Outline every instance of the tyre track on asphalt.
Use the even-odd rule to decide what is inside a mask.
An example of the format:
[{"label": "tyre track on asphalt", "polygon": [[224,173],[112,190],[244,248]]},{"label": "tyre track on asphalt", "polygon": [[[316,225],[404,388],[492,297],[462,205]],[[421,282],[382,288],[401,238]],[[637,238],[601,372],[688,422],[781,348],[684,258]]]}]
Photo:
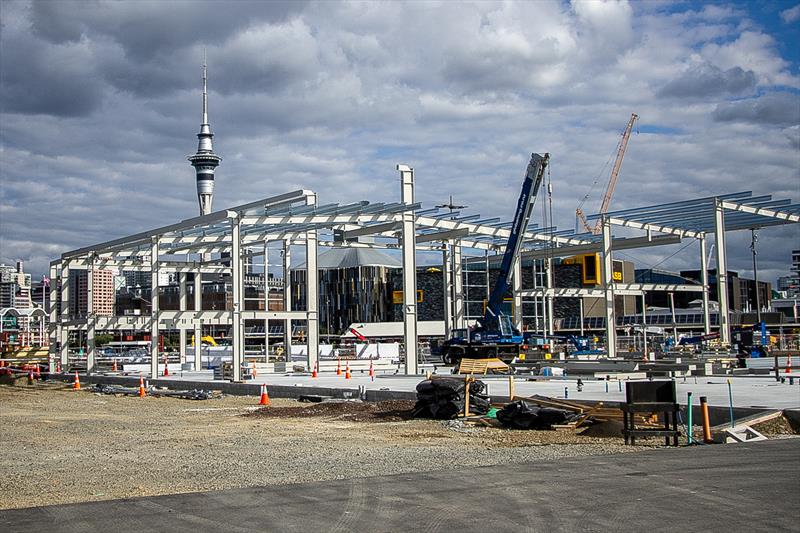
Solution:
[{"label": "tyre track on asphalt", "polygon": [[366,492],[363,485],[363,480],[357,479],[350,479],[347,501],[338,519],[334,524],[329,531],[332,533],[346,533],[360,529],[354,527],[363,513],[366,500]]},{"label": "tyre track on asphalt", "polygon": [[[222,531],[240,533],[252,533],[252,528],[239,527],[229,522],[223,522],[184,512],[174,509],[173,507],[162,505],[152,500],[145,499],[131,502],[131,504],[144,509],[161,513],[168,513],[177,520],[200,527],[200,531],[208,531],[212,526],[215,530]],[[136,531],[142,531],[138,526]]]}]

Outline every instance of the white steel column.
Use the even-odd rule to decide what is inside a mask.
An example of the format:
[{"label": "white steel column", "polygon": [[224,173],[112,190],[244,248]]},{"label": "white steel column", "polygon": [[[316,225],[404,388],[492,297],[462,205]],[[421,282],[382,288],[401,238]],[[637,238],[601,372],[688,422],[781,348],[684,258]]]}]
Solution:
[{"label": "white steel column", "polygon": [[649,359],[648,355],[647,338],[647,330],[646,307],[646,293],[643,291],[641,296],[642,300],[642,324],[643,346],[643,354],[645,359]]},{"label": "white steel column", "polygon": [[49,316],[48,332],[49,354],[49,372],[54,373],[56,370],[55,358],[61,355],[56,352],[57,342],[60,338],[61,325],[60,324],[60,318],[57,314],[57,305],[56,300],[58,296],[58,282],[59,278],[57,262],[50,262],[49,275],[50,282],[49,289],[50,295],[49,302],[49,306],[46,310]]},{"label": "white steel column", "polygon": [[[263,257],[264,269],[264,310],[269,312],[269,241],[264,241],[264,253]],[[265,357],[264,362],[269,363],[269,319],[264,319],[264,353]]]},{"label": "white steel column", "polygon": [[[415,230],[415,216],[413,211],[405,211],[402,215],[402,222],[403,288],[404,334],[405,356],[405,374],[413,375],[418,373],[417,297],[416,290],[416,253]],[[406,165],[398,164],[396,168],[400,173],[401,181],[401,201],[406,205],[414,203],[414,176],[413,169]]]},{"label": "white steel column", "polygon": [[452,249],[452,268],[453,290],[453,317],[454,329],[466,329],[464,302],[463,283],[463,272],[462,251],[461,242],[457,240],[454,243]]},{"label": "white steel column", "polygon": [[[284,311],[292,311],[291,288],[291,242],[286,239],[283,242],[283,248],[284,300]],[[287,362],[291,362],[292,340],[292,319],[285,319],[284,324],[284,357]]]},{"label": "white steel column", "polygon": [[60,276],[61,282],[61,311],[59,327],[59,335],[61,344],[60,349],[60,360],[62,369],[65,373],[68,369],[69,343],[69,332],[68,323],[70,319],[70,277],[69,260],[64,260],[61,265],[61,272]]},{"label": "white steel column", "polygon": [[[319,304],[319,286],[317,260],[318,245],[317,230],[306,231],[306,299],[307,333],[306,337],[307,347],[307,370],[311,371],[317,363],[319,354],[319,322],[318,318]],[[307,205],[316,205],[316,194],[306,197]]]},{"label": "white steel column", "polygon": [[[187,285],[188,273],[178,273],[179,287],[179,311],[186,311],[188,302]],[[179,346],[180,362],[181,364],[185,363],[186,355],[187,333],[185,324],[183,323],[185,319],[182,318],[180,323],[177,324],[179,331]]]},{"label": "white steel column", "polygon": [[87,267],[87,304],[86,313],[87,333],[86,337],[87,351],[87,374],[92,374],[95,370],[95,365],[96,351],[95,342],[96,316],[93,308],[94,292],[93,286],[94,276],[94,259],[95,255],[92,251],[89,256],[89,263]]},{"label": "white steel column", "polygon": [[515,327],[521,332],[523,327],[522,306],[522,297],[519,292],[522,290],[522,258],[517,256],[514,260],[512,279],[513,312],[513,319]]},{"label": "white steel column", "polygon": [[231,332],[233,337],[232,342],[232,382],[240,382],[243,359],[244,345],[243,333],[244,329],[242,324],[241,313],[243,309],[242,270],[242,261],[239,218],[231,218],[231,263],[232,285],[232,308],[231,313],[232,325]]},{"label": "white steel column", "polygon": [[709,295],[708,274],[708,260],[706,254],[706,246],[705,235],[698,238],[700,244],[701,266],[701,281],[703,288],[702,296],[704,332],[707,336],[711,330],[710,325]]},{"label": "white steel column", "polygon": [[158,237],[153,237],[151,241],[151,256],[150,260],[151,266],[151,342],[150,350],[151,360],[151,378],[155,378],[158,376],[159,352],[159,278],[158,274],[159,262],[159,250]]},{"label": "white steel column", "polygon": [[730,345],[729,305],[727,287],[727,268],[724,217],[724,209],[721,201],[717,199],[715,207],[715,231],[716,253],[717,289],[717,295],[719,307],[719,324],[720,340],[723,345]]},{"label": "white steel column", "polygon": [[[550,337],[554,337],[554,318],[553,303],[554,301],[553,296],[547,295],[545,299],[547,310],[547,326]],[[546,271],[547,289],[553,288],[554,284],[552,258],[548,258],[544,260]]]},{"label": "white steel column", "polygon": [[453,321],[453,294],[452,271],[451,265],[452,257],[450,250],[450,246],[447,242],[443,242],[442,255],[442,263],[444,302],[444,313],[445,339],[449,339],[452,337]]},{"label": "white steel column", "polygon": [[194,305],[195,317],[193,322],[194,336],[194,367],[195,371],[200,371],[202,367],[202,323],[199,317],[202,310],[202,275],[199,268],[194,274],[193,286],[194,288]]},{"label": "white steel column", "polygon": [[607,356],[610,358],[616,357],[616,328],[614,302],[613,281],[613,270],[612,247],[611,226],[604,215],[602,222],[603,252],[602,274],[605,292],[605,308],[606,326]]},{"label": "white steel column", "polygon": [[673,337],[676,348],[678,341],[677,326],[675,310],[674,297],[674,292],[669,292],[670,309],[672,322]]}]

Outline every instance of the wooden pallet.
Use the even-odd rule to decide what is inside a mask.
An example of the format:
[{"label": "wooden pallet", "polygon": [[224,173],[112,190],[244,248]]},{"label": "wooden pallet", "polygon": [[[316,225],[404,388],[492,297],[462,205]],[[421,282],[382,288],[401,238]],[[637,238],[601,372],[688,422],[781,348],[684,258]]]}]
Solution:
[{"label": "wooden pallet", "polygon": [[490,358],[488,359],[462,359],[460,363],[458,373],[461,374],[471,374],[469,375],[480,374],[485,375],[491,371],[507,372],[511,367],[497,358]]}]

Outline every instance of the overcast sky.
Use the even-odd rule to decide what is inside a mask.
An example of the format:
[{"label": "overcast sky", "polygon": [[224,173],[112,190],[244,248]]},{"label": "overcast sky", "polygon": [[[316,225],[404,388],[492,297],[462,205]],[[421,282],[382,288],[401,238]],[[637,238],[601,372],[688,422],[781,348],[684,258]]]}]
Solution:
[{"label": "overcast sky", "polygon": [[[215,150],[224,159],[216,172],[215,210],[300,188],[317,190],[321,202],[398,201],[397,162],[415,167],[418,198],[426,207],[446,202],[449,195],[475,213],[510,219],[530,152],[550,152],[556,225],[564,229],[574,227],[574,209],[591,189],[584,211],[597,211],[619,137],[632,111],[641,117],[626,154],[612,210],[745,190],[800,202],[800,73],[798,67],[800,4],[793,1],[714,3],[684,2],[348,2],[4,1],[0,2],[0,263],[24,259],[35,276],[64,251],[178,221],[198,213],[194,171],[185,158],[196,150],[201,114],[201,65],[206,47],[209,68],[210,114]],[[759,275],[769,280],[788,273],[791,247],[800,247],[800,224],[762,230],[759,241]],[[697,245],[622,253],[639,267],[698,268]],[[729,268],[750,275],[749,231],[729,235]]]}]

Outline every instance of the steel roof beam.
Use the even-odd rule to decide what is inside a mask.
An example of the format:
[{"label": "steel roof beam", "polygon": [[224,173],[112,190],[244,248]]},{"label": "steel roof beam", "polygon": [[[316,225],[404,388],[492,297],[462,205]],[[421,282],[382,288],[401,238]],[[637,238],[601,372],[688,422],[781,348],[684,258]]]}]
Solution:
[{"label": "steel roof beam", "polygon": [[[498,238],[507,239],[511,230],[499,228],[495,226],[485,226],[457,221],[427,217],[417,217],[417,225],[443,229],[456,229],[465,228],[469,230],[471,235],[487,235]],[[534,233],[526,232],[524,236],[525,240],[549,240],[549,236],[538,233]],[[586,241],[571,238],[559,237],[555,237],[556,240],[565,244],[582,244]]]},{"label": "steel roof beam", "polygon": [[[553,257],[564,257],[599,252],[602,247],[602,242],[584,245],[566,246],[535,250],[526,250],[520,253],[520,258],[525,259],[543,259]],[[612,240],[612,250],[618,250],[635,249],[649,247],[677,244],[681,242],[680,236],[668,235],[667,236],[623,238],[616,238]],[[500,256],[493,256],[489,258],[490,264],[498,263],[503,258]]]},{"label": "steel roof beam", "polygon": [[789,209],[793,208],[800,208],[800,205],[788,206],[786,211],[746,205],[734,202],[722,201],[722,208],[732,211],[736,211],[780,220],[784,220],[788,222],[796,222],[800,221],[800,215],[790,212]]},{"label": "steel roof beam", "polygon": [[329,225],[392,221],[400,214],[400,211],[385,213],[368,213],[348,215],[339,215],[335,214],[325,215],[300,215],[245,217],[242,221],[243,224],[250,225],[267,225],[314,224]]},{"label": "steel roof beam", "polygon": [[417,235],[415,242],[419,244],[420,243],[435,241],[445,241],[455,239],[459,239],[469,236],[469,231],[463,228],[461,229],[447,230],[439,232]]},{"label": "steel roof beam", "polygon": [[67,259],[75,257],[91,252],[107,251],[117,248],[139,245],[148,244],[151,238],[177,231],[195,228],[199,226],[205,226],[220,222],[227,219],[238,216],[238,212],[254,207],[295,202],[305,199],[307,195],[314,194],[310,191],[300,190],[273,197],[264,199],[208,214],[183,220],[177,223],[160,227],[150,230],[66,252],[62,255],[62,259]]},{"label": "steel roof beam", "polygon": [[638,222],[621,218],[609,217],[608,220],[610,224],[625,227],[667,234],[676,235],[683,237],[693,237],[697,238],[704,236],[705,232],[692,230],[683,229],[671,226]]},{"label": "steel roof beam", "polygon": [[[652,206],[613,211],[606,213],[607,216],[620,217],[631,214],[634,215],[646,213],[655,210],[659,210],[689,206],[693,204],[698,205],[704,205],[709,201],[713,207],[713,202],[717,199],[733,200],[739,198],[746,198],[752,196],[752,191],[744,191],[742,192],[704,197],[691,200],[660,204]],[[586,220],[595,220],[603,216],[599,213],[588,216]]]}]

